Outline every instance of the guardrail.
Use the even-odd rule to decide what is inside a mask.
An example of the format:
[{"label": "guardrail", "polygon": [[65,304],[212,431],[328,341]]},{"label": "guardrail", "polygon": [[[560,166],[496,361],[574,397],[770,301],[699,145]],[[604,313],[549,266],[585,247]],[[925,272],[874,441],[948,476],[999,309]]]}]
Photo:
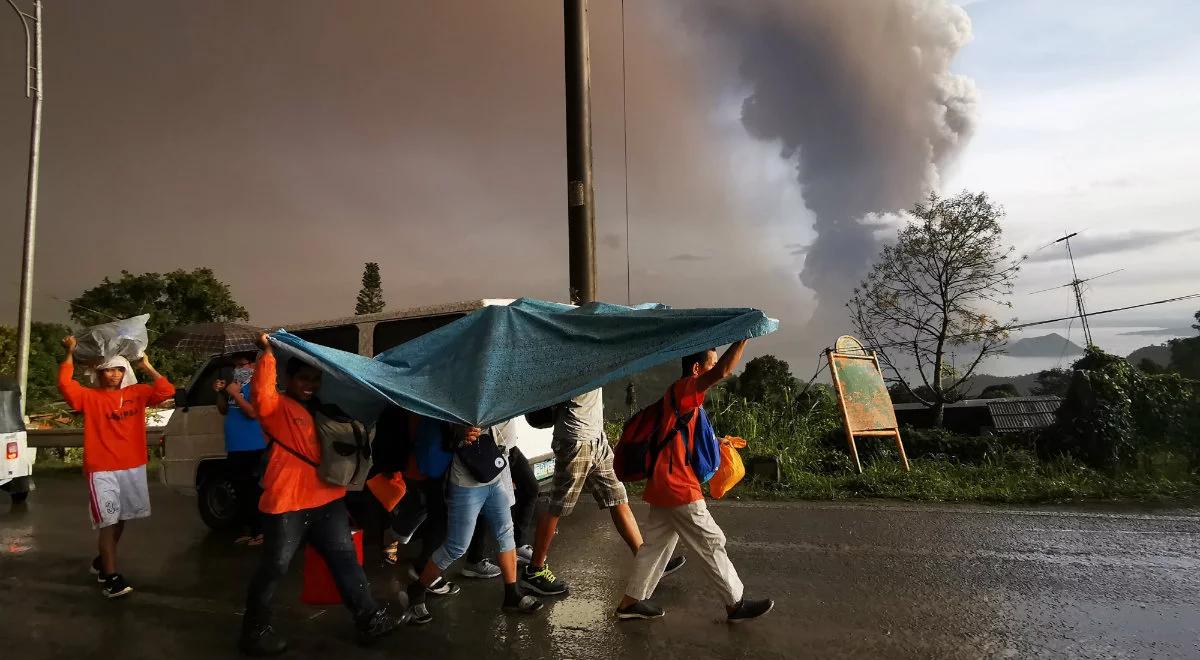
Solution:
[{"label": "guardrail", "polygon": [[[27,443],[29,447],[42,448],[70,448],[83,446],[83,428],[62,428],[60,429],[36,429],[27,431]],[[147,446],[156,446],[161,440],[164,434],[164,428],[147,428]]]}]

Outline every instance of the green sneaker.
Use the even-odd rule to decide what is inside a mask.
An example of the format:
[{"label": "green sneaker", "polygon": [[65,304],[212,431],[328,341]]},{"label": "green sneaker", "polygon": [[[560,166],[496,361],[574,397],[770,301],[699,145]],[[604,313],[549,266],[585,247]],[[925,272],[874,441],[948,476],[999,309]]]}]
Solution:
[{"label": "green sneaker", "polygon": [[567,595],[569,590],[567,583],[555,577],[548,565],[536,568],[531,565],[525,567],[521,574],[520,585],[535,593],[545,596],[558,596]]}]

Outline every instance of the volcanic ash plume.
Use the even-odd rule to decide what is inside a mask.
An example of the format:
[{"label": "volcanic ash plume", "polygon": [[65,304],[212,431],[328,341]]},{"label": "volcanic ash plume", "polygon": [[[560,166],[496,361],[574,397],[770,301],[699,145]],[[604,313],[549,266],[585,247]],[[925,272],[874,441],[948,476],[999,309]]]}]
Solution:
[{"label": "volcanic ash plume", "polygon": [[806,203],[815,215],[816,240],[807,251],[800,281],[816,292],[819,302],[813,329],[834,331],[845,326],[844,300],[879,247],[870,217],[906,209],[938,185],[939,173],[971,137],[978,99],[972,80],[949,72],[950,62],[971,36],[970,20],[961,8],[945,0],[765,0],[729,2],[715,1],[701,13],[712,34],[726,35],[738,58],[740,76],[750,89],[742,107],[742,122],[752,136],[780,142],[783,157],[795,160]]}]

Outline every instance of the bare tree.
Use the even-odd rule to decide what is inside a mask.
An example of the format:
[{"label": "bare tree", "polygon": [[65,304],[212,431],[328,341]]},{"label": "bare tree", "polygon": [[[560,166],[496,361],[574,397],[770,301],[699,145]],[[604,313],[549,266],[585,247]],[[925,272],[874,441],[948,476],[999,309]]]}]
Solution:
[{"label": "bare tree", "polygon": [[[986,357],[1002,352],[1009,335],[990,310],[1012,307],[1008,299],[1021,259],[1014,259],[1014,248],[1004,245],[1000,223],[1005,211],[990,202],[985,193],[964,192],[946,199],[933,194],[912,209],[910,223],[899,231],[896,244],[884,246],[866,279],[856,288],[848,304],[855,329],[877,353],[893,381],[934,412],[935,425],[942,425],[944,407]],[[970,356],[966,368],[955,368],[946,360],[949,352]],[[921,387],[910,383],[919,375]]]}]

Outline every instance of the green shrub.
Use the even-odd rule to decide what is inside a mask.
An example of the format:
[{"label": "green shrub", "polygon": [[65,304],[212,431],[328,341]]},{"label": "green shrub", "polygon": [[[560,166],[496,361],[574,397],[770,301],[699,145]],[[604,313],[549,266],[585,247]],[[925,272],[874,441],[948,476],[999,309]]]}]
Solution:
[{"label": "green shrub", "polygon": [[1037,445],[1044,459],[1063,454],[1079,459],[1088,466],[1110,472],[1135,465],[1144,456],[1154,452],[1173,451],[1187,457],[1193,466],[1200,466],[1200,417],[1195,410],[1200,402],[1194,382],[1175,374],[1146,374],[1122,359],[1092,347],[1075,365],[1076,370],[1066,400],[1058,413],[1056,423],[1045,431]]}]

